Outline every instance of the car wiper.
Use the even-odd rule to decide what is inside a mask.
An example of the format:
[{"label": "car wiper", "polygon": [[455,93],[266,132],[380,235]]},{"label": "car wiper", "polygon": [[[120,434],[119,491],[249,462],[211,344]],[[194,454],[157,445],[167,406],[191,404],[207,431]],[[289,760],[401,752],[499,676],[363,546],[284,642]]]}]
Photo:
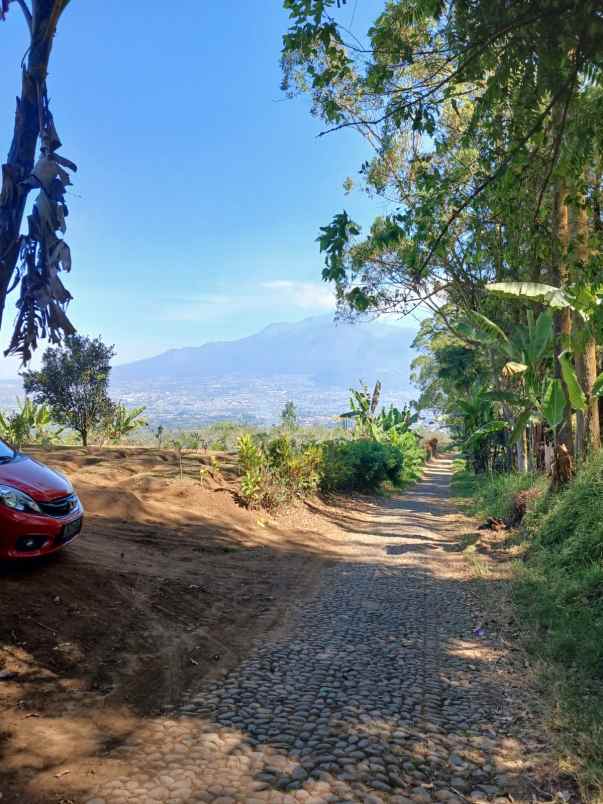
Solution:
[{"label": "car wiper", "polygon": [[14,458],[16,456],[0,456],[0,464],[3,464],[11,462]]}]

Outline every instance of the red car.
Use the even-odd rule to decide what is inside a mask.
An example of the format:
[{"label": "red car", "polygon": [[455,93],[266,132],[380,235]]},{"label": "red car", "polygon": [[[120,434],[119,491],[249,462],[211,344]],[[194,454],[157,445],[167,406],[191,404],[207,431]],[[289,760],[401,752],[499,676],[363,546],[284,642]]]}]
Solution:
[{"label": "red car", "polygon": [[18,559],[42,556],[57,551],[73,540],[81,531],[83,520],[83,508],[70,482],[64,475],[13,449],[0,440],[0,559]]}]

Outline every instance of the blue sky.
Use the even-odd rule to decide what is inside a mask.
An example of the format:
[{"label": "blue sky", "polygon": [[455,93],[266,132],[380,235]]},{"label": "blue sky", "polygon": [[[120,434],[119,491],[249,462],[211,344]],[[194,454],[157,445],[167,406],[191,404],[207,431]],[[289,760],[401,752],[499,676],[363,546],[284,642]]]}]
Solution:
[{"label": "blue sky", "polygon": [[[280,92],[279,43],[288,20],[279,0],[181,0],[176,4],[131,0],[106,0],[102,3],[72,0],[61,22],[52,57],[49,81],[51,105],[65,154],[79,165],[71,195],[67,238],[73,250],[74,268],[66,283],[75,297],[70,314],[81,333],[101,336],[118,347],[118,363],[154,354],[169,348],[247,335],[274,321],[296,320],[331,309],[330,289],[320,282],[321,260],[315,240],[319,228],[344,206],[360,222],[368,222],[381,208],[358,191],[346,197],[342,185],[348,175],[354,176],[368,152],[363,142],[351,131],[317,139],[322,124],[310,115],[308,99],[286,100]],[[0,155],[3,159],[10,142],[20,62],[26,47],[25,26],[15,3],[0,30]],[[342,12],[359,34],[383,4],[377,0],[351,0]],[[16,363],[0,359],[0,377],[15,374]],[[11,301],[0,340],[6,344],[12,320]]]}]

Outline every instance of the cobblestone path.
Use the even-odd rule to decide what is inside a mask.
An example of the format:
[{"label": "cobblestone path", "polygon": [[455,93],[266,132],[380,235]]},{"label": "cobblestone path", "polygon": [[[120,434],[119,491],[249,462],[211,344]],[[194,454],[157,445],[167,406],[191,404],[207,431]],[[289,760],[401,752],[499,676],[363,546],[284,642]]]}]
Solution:
[{"label": "cobblestone path", "polygon": [[369,505],[363,520],[349,520],[350,558],[324,568],[319,592],[295,611],[291,627],[261,643],[241,665],[218,682],[212,682],[163,718],[154,719],[113,754],[124,771],[99,789],[87,804],[229,802],[400,802],[527,801],[521,786],[529,752],[513,734],[513,716],[494,671],[501,648],[474,634],[477,621],[466,588],[463,559],[454,548],[453,536],[463,532],[463,523],[447,503],[450,462],[441,459],[431,464],[427,478],[403,498]]}]

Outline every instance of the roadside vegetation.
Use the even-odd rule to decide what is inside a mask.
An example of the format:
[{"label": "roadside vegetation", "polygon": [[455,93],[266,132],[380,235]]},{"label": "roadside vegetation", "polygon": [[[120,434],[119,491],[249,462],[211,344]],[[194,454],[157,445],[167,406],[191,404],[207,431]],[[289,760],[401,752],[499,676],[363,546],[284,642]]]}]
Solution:
[{"label": "roadside vegetation", "polygon": [[[248,507],[274,510],[293,501],[324,492],[351,492],[380,493],[384,488],[399,489],[419,477],[426,456],[425,439],[414,429],[419,417],[408,408],[380,407],[381,383],[377,383],[371,391],[364,385],[351,392],[350,409],[336,417],[338,427],[301,427],[293,400],[286,401],[278,424],[270,428],[252,428],[232,422],[220,422],[198,430],[170,431],[160,425],[151,430],[144,417],[144,407],[130,408],[109,398],[109,381],[113,348],[96,339],[72,335],[60,346],[47,349],[43,355],[41,370],[24,372],[24,388],[33,395],[18,403],[17,410],[0,415],[0,437],[19,450],[28,444],[46,447],[72,445],[79,440],[83,447],[117,445],[136,447],[149,446],[175,454],[178,478],[190,475],[189,456],[193,458],[195,477],[201,483],[220,474],[222,464],[236,465],[239,473],[239,501]],[[196,459],[206,457],[200,470]]]},{"label": "roadside vegetation", "polygon": [[541,473],[508,473],[475,475],[459,460],[453,483],[453,492],[467,511],[481,518],[513,522],[521,517],[521,527],[500,531],[497,549],[507,563],[517,626],[522,627],[522,642],[537,664],[540,687],[549,704],[549,727],[557,742],[564,769],[576,777],[586,800],[599,800],[603,787],[603,540],[603,452],[598,452],[583,463],[572,480],[560,491],[551,490],[550,479]]},{"label": "roadside vegetation", "polygon": [[345,189],[364,191],[390,205],[365,232],[346,211],[337,212],[320,230],[319,241],[325,260],[323,279],[334,284],[341,316],[408,314],[421,306],[428,311],[415,342],[414,379],[420,390],[419,408],[442,416],[464,461],[454,487],[501,537],[497,548],[515,559],[515,605],[521,630],[553,682],[545,686],[553,695],[551,719],[585,795],[599,800],[603,787],[603,639],[603,533],[601,427],[603,328],[603,128],[603,40],[600,14],[591,3],[524,3],[388,2],[364,32],[348,30],[342,2],[325,0],[303,3],[285,0],[291,23],[283,41],[284,86],[292,93],[307,93],[331,137],[348,128],[363,136],[373,153]]},{"label": "roadside vegetation", "polygon": [[418,478],[426,454],[419,435],[410,428],[418,419],[410,410],[392,407],[379,410],[381,386],[378,382],[371,393],[366,386],[351,391],[350,410],[341,415],[342,420],[353,421],[353,430],[344,430],[340,435],[324,440],[296,436],[290,420],[291,407],[289,402],[283,412],[283,433],[267,438],[245,434],[238,441],[239,462],[242,470],[241,495],[247,506],[273,508],[296,497],[304,497],[320,491],[327,492],[335,491],[376,493],[386,484],[398,489]]}]

